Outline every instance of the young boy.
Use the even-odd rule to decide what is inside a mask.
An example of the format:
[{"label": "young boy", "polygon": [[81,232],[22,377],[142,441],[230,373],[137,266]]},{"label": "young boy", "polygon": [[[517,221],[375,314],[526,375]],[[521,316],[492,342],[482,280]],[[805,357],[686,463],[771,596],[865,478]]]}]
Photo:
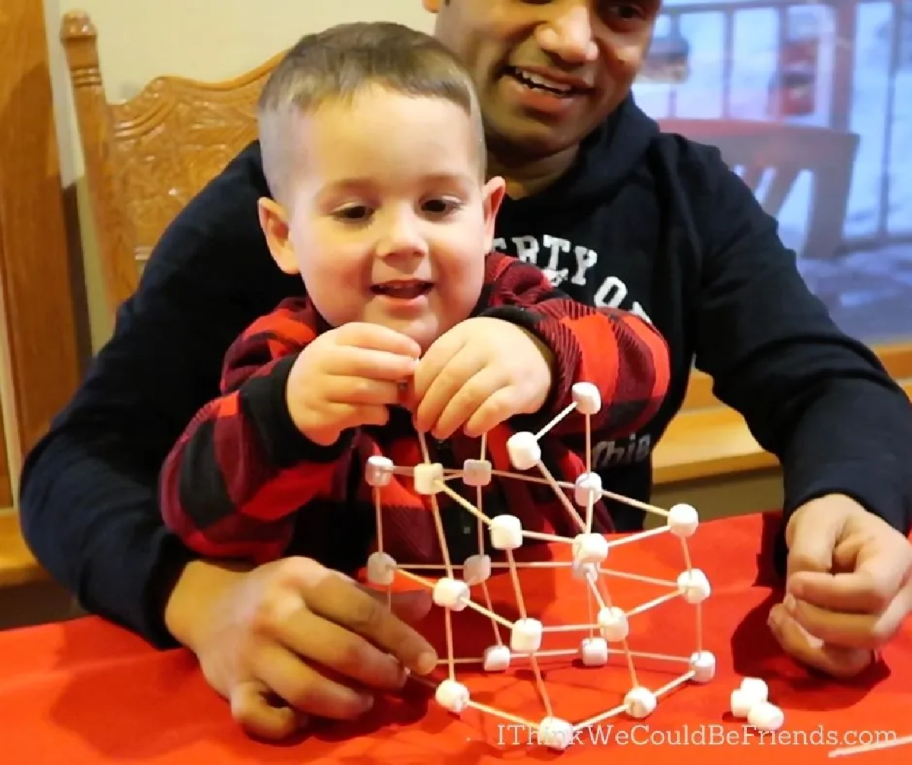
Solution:
[{"label": "young boy", "polygon": [[[220,396],[201,409],[176,444],[161,472],[161,501],[165,523],[198,554],[263,562],[294,554],[349,573],[362,567],[378,541],[374,500],[364,472],[370,457],[383,457],[402,467],[428,459],[459,470],[467,459],[489,459],[495,471],[514,471],[505,446],[511,432],[540,430],[570,403],[572,384],[585,381],[597,387],[603,407],[591,419],[592,439],[618,439],[642,427],[662,403],[670,376],[666,344],[650,324],[629,313],[580,305],[553,289],[539,268],[491,252],[495,217],[505,189],[501,178],[486,179],[483,126],[470,78],[450,52],[432,38],[402,26],[382,23],[340,26],[302,39],[275,70],[262,92],[259,115],[263,161],[273,196],[258,205],[262,229],[279,269],[301,276],[307,296],[285,302],[250,327],[226,355]],[[383,549],[400,563],[441,563],[440,533],[428,497],[416,491],[410,476],[395,474],[383,489]],[[573,537],[580,529],[549,486],[496,477],[484,490],[484,513],[517,515],[527,530]],[[557,480],[574,481],[585,469],[585,419],[574,413],[541,440],[542,459]],[[475,518],[443,493],[437,495],[450,554],[456,564],[479,550]],[[599,504],[594,530],[611,530],[610,512]],[[475,491],[456,479],[447,485],[474,503]],[[432,435],[427,456],[418,432]]]}]

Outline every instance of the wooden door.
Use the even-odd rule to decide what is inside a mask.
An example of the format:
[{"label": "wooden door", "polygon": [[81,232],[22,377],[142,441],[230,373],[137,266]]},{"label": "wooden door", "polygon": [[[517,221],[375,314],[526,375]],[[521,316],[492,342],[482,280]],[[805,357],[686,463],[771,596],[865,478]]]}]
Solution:
[{"label": "wooden door", "polygon": [[0,582],[40,576],[38,568],[27,556],[18,528],[15,506],[22,457],[46,431],[50,421],[75,391],[80,375],[74,291],[64,207],[49,66],[48,43],[42,3],[31,0],[4,0],[0,6],[0,34],[4,52],[0,75],[0,399],[3,437],[0,441],[0,509],[0,547]]}]

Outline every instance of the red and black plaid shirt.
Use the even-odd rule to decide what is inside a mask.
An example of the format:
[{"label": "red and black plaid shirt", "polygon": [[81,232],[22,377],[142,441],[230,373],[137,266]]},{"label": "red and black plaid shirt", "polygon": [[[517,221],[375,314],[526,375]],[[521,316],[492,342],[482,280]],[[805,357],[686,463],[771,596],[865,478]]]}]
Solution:
[{"label": "red and black plaid shirt", "polygon": [[[367,427],[346,434],[333,447],[310,444],[294,427],[285,403],[285,382],[297,354],[328,327],[306,298],[285,301],[275,311],[252,324],[227,352],[220,396],[201,408],[164,462],[161,478],[161,503],[165,523],[192,549],[204,557],[237,558],[263,562],[291,554],[306,554],[324,562],[340,558],[341,548],[352,547],[349,557],[360,558],[376,540],[373,491],[364,479],[363,468],[370,455],[384,455],[397,466],[410,467],[422,462],[422,451],[408,413],[395,411],[386,427]],[[495,471],[515,472],[505,450],[508,437],[518,430],[538,432],[571,402],[571,386],[580,380],[596,384],[602,397],[602,410],[591,418],[592,442],[622,438],[643,427],[659,408],[669,386],[670,364],[666,342],[648,322],[626,311],[583,305],[553,288],[539,269],[508,256],[493,253],[487,257],[485,287],[475,313],[516,323],[532,332],[555,354],[554,388],[542,413],[517,418],[487,434],[487,455]],[[400,563],[441,563],[441,551],[428,497],[415,493],[410,477],[395,475],[383,491],[383,549]],[[481,509],[489,515],[507,512],[520,518],[524,529],[569,537],[580,531],[549,485],[495,477],[485,491]],[[543,460],[556,479],[573,482],[585,469],[585,417],[572,412],[541,441]],[[436,497],[447,513],[449,533],[461,538],[467,549],[450,553],[455,558],[477,550],[476,519],[442,493]],[[441,452],[430,438],[434,459],[447,468],[461,468],[465,459],[481,458],[480,441],[456,434]],[[608,531],[613,527],[606,507],[599,505],[595,515],[597,530]],[[448,485],[474,504],[476,490],[451,479]]]}]

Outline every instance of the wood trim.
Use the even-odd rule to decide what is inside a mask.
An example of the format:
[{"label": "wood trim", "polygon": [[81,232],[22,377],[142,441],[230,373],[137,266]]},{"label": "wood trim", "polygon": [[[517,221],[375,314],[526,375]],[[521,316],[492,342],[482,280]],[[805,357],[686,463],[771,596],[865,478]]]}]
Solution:
[{"label": "wood trim", "polygon": [[754,439],[742,417],[730,408],[718,406],[714,408],[683,412],[674,418],[654,451],[653,468],[653,482],[660,485],[774,468],[779,465],[775,456],[764,451]]},{"label": "wood trim", "polygon": [[[896,380],[912,379],[912,343],[897,343],[872,347],[874,351],[890,375]],[[702,372],[695,370],[691,376],[687,393],[682,408],[684,412],[712,407],[722,406],[721,402],[714,396],[712,380],[709,376]]]},{"label": "wood trim", "polygon": [[50,577],[38,564],[25,542],[22,535],[17,512],[12,511],[0,513],[0,588],[10,587],[42,581],[49,581]]},{"label": "wood trim", "polygon": [[[12,466],[12,462],[9,458],[9,451],[7,445],[7,435],[9,430],[6,426],[6,417],[0,410],[0,513],[5,508],[12,508],[14,504],[13,484],[12,477],[13,473]],[[0,392],[0,398],[5,397],[5,392]],[[0,391],[4,390],[0,387]]]},{"label": "wood trim", "polygon": [[[717,406],[712,408],[682,412],[674,418],[654,451],[654,484],[661,485],[692,480],[703,480],[726,475],[779,468],[777,458],[763,450],[753,437],[740,414],[728,407]],[[912,395],[912,374],[901,384],[907,395]],[[896,369],[901,370],[901,366],[897,364]]]}]

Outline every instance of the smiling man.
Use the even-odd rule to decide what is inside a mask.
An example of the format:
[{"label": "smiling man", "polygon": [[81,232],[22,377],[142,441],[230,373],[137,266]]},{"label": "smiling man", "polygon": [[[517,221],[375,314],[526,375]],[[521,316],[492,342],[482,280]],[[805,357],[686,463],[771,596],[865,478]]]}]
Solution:
[{"label": "smiling man", "polygon": [[[645,501],[651,490],[650,453],[682,403],[693,364],[714,377],[716,395],[743,415],[760,443],[783,462],[787,517],[780,560],[790,595],[770,613],[770,626],[785,650],[800,660],[839,677],[855,674],[872,662],[872,651],[891,638],[912,606],[912,555],[906,539],[912,511],[912,416],[909,402],[866,347],[841,333],[806,286],[777,234],[776,221],[764,214],[747,187],[724,165],[715,149],[662,133],[631,99],[630,87],[645,58],[659,7],[649,0],[423,0],[436,19],[435,34],[464,61],[479,94],[488,144],[488,172],[504,176],[508,189],[497,221],[497,248],[537,264],[579,302],[624,308],[648,319],[664,334],[671,348],[674,374],[670,394],[654,422],[625,441],[593,446],[605,487]],[[223,355],[231,342],[253,319],[301,290],[301,281],[277,274],[258,227],[257,201],[268,193],[258,143],[244,150],[178,217],[157,246],[137,294],[121,309],[115,335],[99,354],[80,390],[27,460],[22,481],[21,507],[26,535],[39,560],[89,608],[164,646],[180,642],[194,649],[212,686],[231,697],[233,713],[248,730],[278,739],[300,725],[322,680],[295,659],[309,635],[304,603],[364,634],[365,641],[333,655],[335,673],[360,689],[381,690],[400,685],[404,676],[390,669],[389,653],[417,672],[427,668],[427,645],[406,623],[429,604],[397,599],[394,619],[376,602],[309,561],[290,559],[252,569],[199,560],[164,530],[157,503],[156,478],[164,456],[201,405],[216,393]],[[617,505],[614,520],[621,529],[639,529],[643,516]],[[271,706],[269,677],[282,676],[287,705]]]}]

